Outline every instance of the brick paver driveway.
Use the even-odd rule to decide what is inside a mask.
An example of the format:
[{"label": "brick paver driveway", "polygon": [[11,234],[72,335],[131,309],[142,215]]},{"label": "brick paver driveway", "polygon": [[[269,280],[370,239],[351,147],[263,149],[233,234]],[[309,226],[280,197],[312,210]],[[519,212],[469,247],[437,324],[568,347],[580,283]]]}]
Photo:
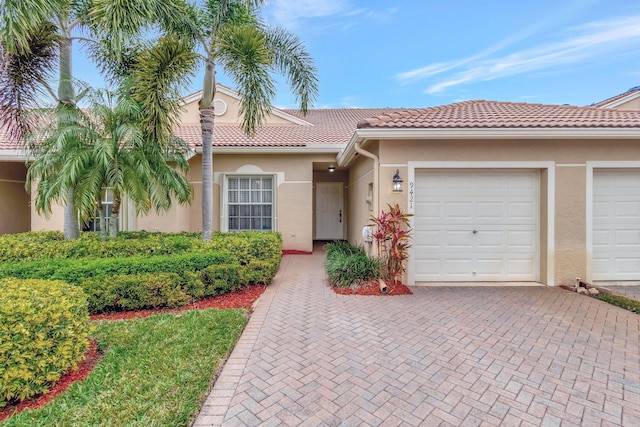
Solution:
[{"label": "brick paver driveway", "polygon": [[414,295],[385,297],[337,296],[328,288],[322,267],[323,254],[285,256],[279,274],[260,300],[248,325],[194,426],[223,425],[414,425],[640,426],[640,387],[639,338],[640,316],[591,298],[555,288],[535,287],[447,287],[413,288]]}]

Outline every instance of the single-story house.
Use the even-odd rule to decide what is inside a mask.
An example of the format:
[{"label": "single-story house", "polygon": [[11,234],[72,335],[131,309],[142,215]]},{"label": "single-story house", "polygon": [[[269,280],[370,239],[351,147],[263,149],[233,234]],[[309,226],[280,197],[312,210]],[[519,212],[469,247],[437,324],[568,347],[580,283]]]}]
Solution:
[{"label": "single-story house", "polygon": [[[538,282],[548,285],[573,284],[577,276],[587,281],[640,281],[640,88],[587,107],[484,101],[470,101],[423,109],[317,109],[304,116],[297,111],[274,108],[267,122],[253,138],[247,138],[238,127],[238,95],[230,89],[219,85],[215,101],[214,156],[214,229],[223,231],[253,229],[280,231],[284,250],[310,252],[316,240],[344,239],[367,246],[364,228],[372,215],[396,202],[412,216],[412,243],[407,282]],[[174,206],[169,213],[136,217],[132,209],[123,209],[119,221],[123,230],[198,231],[201,224],[201,139],[196,93],[185,98],[185,108],[178,134],[194,148],[189,177],[196,190],[191,206]],[[0,233],[62,228],[62,213],[57,211],[47,220],[35,213],[24,190],[24,155],[9,142],[0,140]],[[403,188],[394,192],[394,184]]]}]

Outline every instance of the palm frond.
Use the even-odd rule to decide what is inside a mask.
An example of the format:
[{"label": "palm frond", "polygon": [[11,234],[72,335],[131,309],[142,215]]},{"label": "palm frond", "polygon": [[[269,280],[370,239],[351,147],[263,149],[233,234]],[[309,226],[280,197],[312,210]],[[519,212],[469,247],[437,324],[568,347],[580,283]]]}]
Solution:
[{"label": "palm frond", "polygon": [[139,104],[142,113],[141,124],[143,131],[150,136],[152,140],[162,145],[166,143],[172,137],[174,128],[178,123],[181,107],[178,101],[182,98],[179,91],[187,86],[189,74],[194,70],[197,58],[193,50],[193,44],[187,39],[172,35],[161,38],[158,43],[141,53],[137,59],[132,71],[132,81],[131,85],[132,99]]},{"label": "palm frond", "polygon": [[12,54],[28,55],[33,47],[33,36],[41,31],[42,29],[56,12],[62,10],[67,2],[64,0],[6,0],[0,3],[0,44],[4,45],[5,49]]},{"label": "palm frond", "polygon": [[44,85],[51,76],[57,60],[57,56],[55,26],[46,23],[30,34],[26,42],[29,49],[14,51],[8,48],[6,42],[0,43],[0,88],[0,125],[8,129],[11,137],[21,140],[32,130],[33,123],[28,120],[28,110],[35,108],[45,93]]},{"label": "palm frond", "polygon": [[264,33],[257,27],[253,25],[233,26],[227,27],[221,32],[217,48],[216,56],[232,79],[241,98],[241,125],[246,134],[251,136],[255,134],[257,128],[264,123],[271,110],[271,101],[275,95],[275,86],[272,78],[269,73],[273,58],[271,52],[267,47]]},{"label": "palm frond", "polygon": [[273,54],[274,64],[278,72],[286,76],[287,80],[295,95],[301,111],[305,114],[316,98],[318,93],[317,69],[313,64],[313,60],[300,39],[295,36],[284,29],[278,28],[268,28],[266,34],[266,39]]}]

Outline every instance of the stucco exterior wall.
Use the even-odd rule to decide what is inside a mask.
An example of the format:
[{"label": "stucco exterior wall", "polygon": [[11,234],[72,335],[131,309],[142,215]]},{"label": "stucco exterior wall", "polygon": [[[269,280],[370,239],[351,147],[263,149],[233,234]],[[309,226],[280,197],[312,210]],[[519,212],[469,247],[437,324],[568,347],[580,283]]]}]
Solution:
[{"label": "stucco exterior wall", "polygon": [[[213,230],[225,229],[222,223],[225,209],[221,195],[225,175],[274,175],[276,184],[275,217],[275,230],[282,234],[284,249],[311,252],[313,248],[314,219],[313,210],[313,185],[314,179],[313,162],[335,162],[335,154],[264,154],[260,155],[224,154],[214,154],[214,207]],[[137,229],[168,231],[201,231],[201,193],[202,189],[201,156],[197,155],[190,160],[189,180],[194,186],[194,197],[190,206],[182,208],[175,207],[168,213],[159,215],[155,214],[137,220]]]},{"label": "stucco exterior wall", "polygon": [[[385,208],[388,203],[398,203],[406,210],[409,193],[406,164],[410,161],[519,162],[531,161],[542,162],[554,162],[555,166],[552,171],[555,175],[554,220],[555,231],[553,259],[556,285],[574,283],[576,277],[586,278],[588,255],[586,233],[587,161],[619,161],[640,160],[640,144],[633,140],[453,140],[399,141],[389,140],[380,142],[380,207]],[[540,259],[541,279],[544,283],[548,266],[545,261],[549,243],[546,239],[548,225],[546,221],[548,176],[546,171],[541,170]],[[399,169],[401,175],[405,181],[405,192],[398,194],[391,191],[391,179],[395,169]],[[357,217],[355,228],[364,221]]]},{"label": "stucco exterior wall", "polygon": [[31,214],[29,205],[30,197],[25,189],[26,168],[23,162],[0,162],[0,201],[0,234],[16,233],[29,231],[31,224]]},{"label": "stucco exterior wall", "polygon": [[[348,203],[347,240],[353,244],[358,245],[363,245],[362,232],[362,227],[369,223],[369,218],[375,213],[372,209],[372,204],[367,203],[367,199],[369,195],[369,185],[373,187],[374,173],[374,164],[373,160],[361,156],[349,170],[348,191]],[[371,245],[364,244],[365,249],[371,249]]]},{"label": "stucco exterior wall", "polygon": [[636,110],[640,109],[640,98],[636,98],[629,101],[614,107],[615,109],[628,110]]},{"label": "stucco exterior wall", "polygon": [[[222,114],[218,111],[215,119],[215,123],[221,125],[234,125],[240,123],[240,115],[239,117],[240,106],[238,100],[218,90],[214,99],[218,99],[224,101],[228,109]],[[196,100],[184,105],[180,120],[180,124],[199,124],[200,120],[199,115],[199,100]],[[292,122],[285,119],[274,114],[267,115],[266,123],[272,125],[276,124],[280,125],[294,125]]]}]

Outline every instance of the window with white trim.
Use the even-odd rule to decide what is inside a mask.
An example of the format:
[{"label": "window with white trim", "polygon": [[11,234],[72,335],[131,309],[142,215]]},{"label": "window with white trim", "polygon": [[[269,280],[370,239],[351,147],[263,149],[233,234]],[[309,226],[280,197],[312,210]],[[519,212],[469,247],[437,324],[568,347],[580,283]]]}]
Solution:
[{"label": "window with white trim", "polygon": [[[114,201],[114,196],[111,188],[105,188],[103,192],[102,197],[101,203],[104,208],[105,214],[105,226],[107,233],[109,230],[109,224],[108,222],[112,215],[112,208]],[[83,231],[100,232],[100,212],[96,210],[93,217],[89,218],[83,226]],[[118,227],[119,219],[120,218],[116,218],[116,227]]]},{"label": "window with white trim", "polygon": [[258,230],[269,231],[273,230],[274,190],[274,179],[272,175],[267,176],[227,176],[228,231],[237,231]]}]

